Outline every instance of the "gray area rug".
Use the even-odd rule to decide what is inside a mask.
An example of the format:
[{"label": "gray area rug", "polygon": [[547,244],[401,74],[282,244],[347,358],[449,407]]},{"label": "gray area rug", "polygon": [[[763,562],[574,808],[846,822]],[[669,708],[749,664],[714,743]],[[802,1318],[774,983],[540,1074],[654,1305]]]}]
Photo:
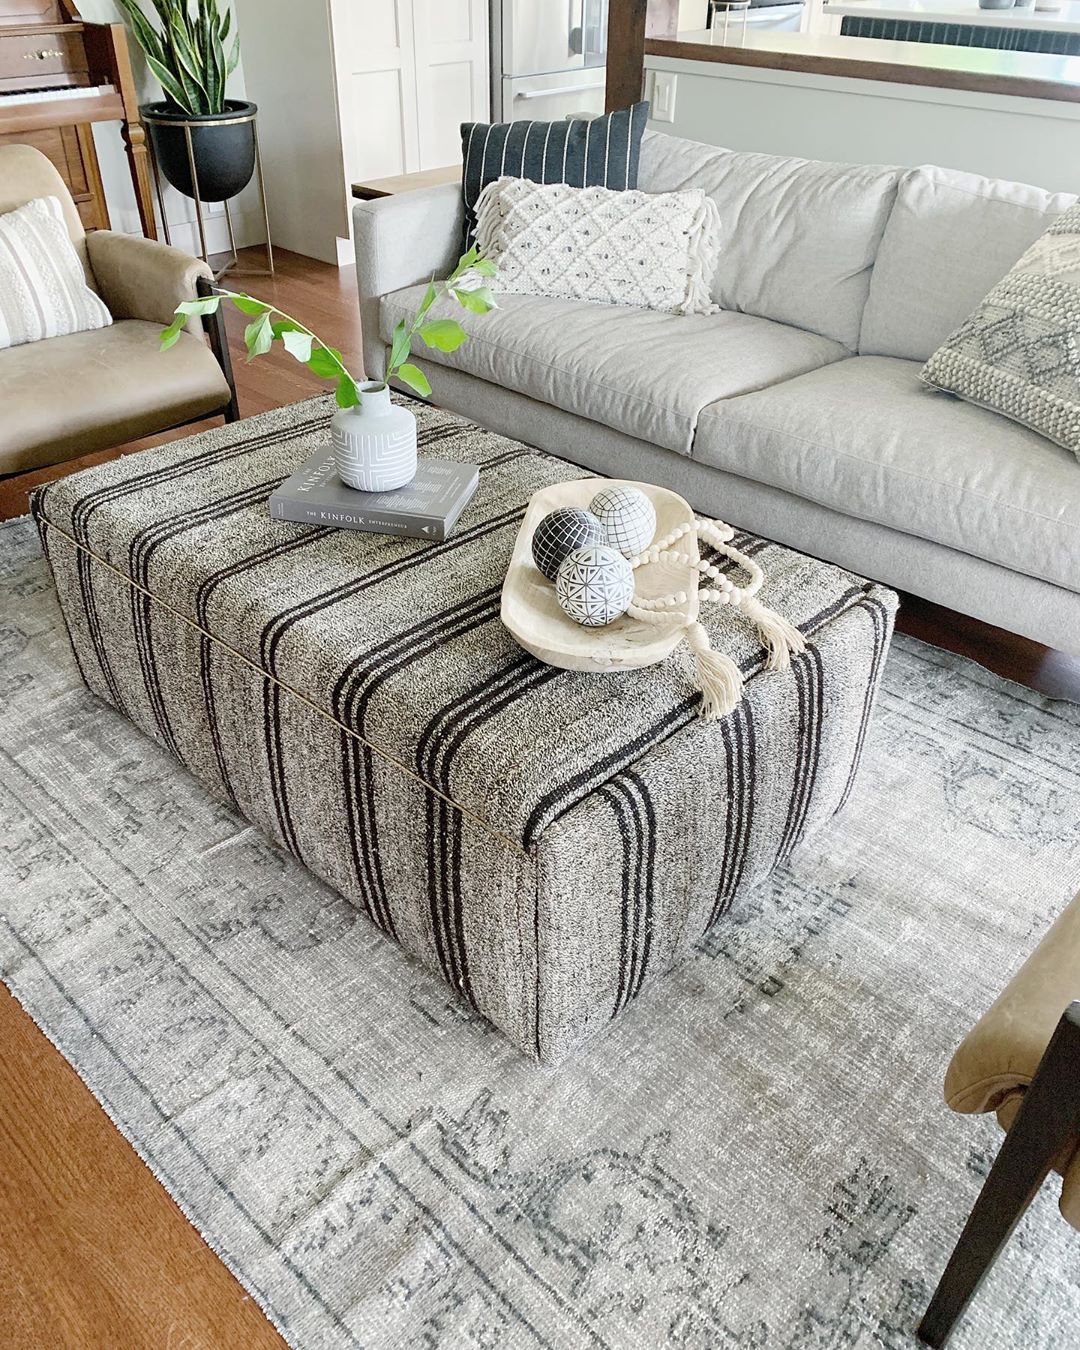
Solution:
[{"label": "gray area rug", "polygon": [[[860,781],[847,811],[701,943],[694,959],[641,998],[607,1034],[555,1072],[526,1061],[352,909],[206,794],[158,748],[81,688],[30,522],[0,526],[0,966],[6,983],[71,1063],[179,1204],[295,1347],[500,1347],[905,1347],[999,1141],[992,1121],[954,1118],[941,1104],[941,1078],[954,1045],[1080,884],[1080,708],[1046,700],[932,648],[897,639]],[[1074,1346],[1080,1342],[1080,1240],[1060,1219],[1047,1186],[954,1341],[957,1348]]]}]

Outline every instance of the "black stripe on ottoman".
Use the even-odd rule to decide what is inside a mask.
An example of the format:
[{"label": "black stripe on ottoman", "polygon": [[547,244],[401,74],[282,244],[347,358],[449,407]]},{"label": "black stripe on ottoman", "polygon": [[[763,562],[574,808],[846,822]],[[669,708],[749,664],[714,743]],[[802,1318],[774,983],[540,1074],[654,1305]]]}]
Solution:
[{"label": "black stripe on ottoman", "polygon": [[592,119],[572,119],[550,122],[522,120],[497,124],[466,122],[461,125],[463,164],[463,194],[465,209],[465,247],[471,245],[475,224],[475,206],[483,187],[503,176],[522,178],[542,184],[565,183],[574,186],[601,186],[619,190],[636,189],[641,141],[649,113],[649,104],[641,101],[630,108]]}]

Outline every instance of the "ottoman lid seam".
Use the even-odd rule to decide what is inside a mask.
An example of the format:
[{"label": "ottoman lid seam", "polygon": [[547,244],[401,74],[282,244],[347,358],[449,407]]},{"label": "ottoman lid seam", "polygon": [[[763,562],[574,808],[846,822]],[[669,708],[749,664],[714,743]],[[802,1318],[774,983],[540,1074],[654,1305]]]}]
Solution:
[{"label": "ottoman lid seam", "polygon": [[[645,761],[656,748],[684,732],[695,718],[677,722],[641,751],[637,758],[619,766],[578,796],[572,796],[557,813],[534,829],[542,802],[526,822],[522,841],[491,826],[478,814],[430,784],[407,765],[380,746],[356,732],[300,691],[271,674],[262,666],[134,580],[129,574],[74,538],[46,514],[43,488],[35,491],[32,511],[38,523],[53,530],[77,550],[88,556],[160,607],[262,677],[271,681],[332,725],[367,747],[383,761],[453,807],[492,838],[509,847],[516,853],[535,861],[539,847],[549,829],[571,810],[621,774],[633,770]],[[816,635],[845,613],[863,603],[874,592],[885,589],[873,581],[853,586],[824,610],[805,622],[803,630],[809,636]],[[741,670],[748,681],[764,672],[765,660],[763,656],[745,663]]]}]

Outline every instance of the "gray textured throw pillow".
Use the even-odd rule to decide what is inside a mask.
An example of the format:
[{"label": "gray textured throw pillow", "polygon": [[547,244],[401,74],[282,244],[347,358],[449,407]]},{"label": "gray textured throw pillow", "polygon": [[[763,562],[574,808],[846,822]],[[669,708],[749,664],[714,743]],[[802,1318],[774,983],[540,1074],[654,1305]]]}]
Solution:
[{"label": "gray textured throw pillow", "polygon": [[1020,422],[1080,456],[1080,202],[1066,210],[1027,251],[970,316],[930,358],[920,374],[927,383]]}]

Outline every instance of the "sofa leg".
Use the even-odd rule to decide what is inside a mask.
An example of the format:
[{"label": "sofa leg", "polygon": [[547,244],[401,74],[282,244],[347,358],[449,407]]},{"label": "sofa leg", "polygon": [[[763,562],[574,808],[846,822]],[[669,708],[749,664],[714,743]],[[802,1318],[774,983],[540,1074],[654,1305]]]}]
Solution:
[{"label": "sofa leg", "polygon": [[[211,349],[226,379],[230,392],[230,399],[224,411],[225,423],[230,423],[240,420],[240,414],[234,376],[223,314],[220,307],[215,313],[203,317],[203,324],[208,337]],[[198,295],[206,297],[214,292],[214,283],[208,278],[200,277],[197,282]]]},{"label": "sofa leg", "polygon": [[1080,1002],[1074,1002],[1063,1014],[1012,1126],[1003,1143],[919,1327],[918,1338],[931,1347],[943,1347],[955,1325],[1046,1178],[1056,1158],[1070,1146],[1080,1132]]}]

